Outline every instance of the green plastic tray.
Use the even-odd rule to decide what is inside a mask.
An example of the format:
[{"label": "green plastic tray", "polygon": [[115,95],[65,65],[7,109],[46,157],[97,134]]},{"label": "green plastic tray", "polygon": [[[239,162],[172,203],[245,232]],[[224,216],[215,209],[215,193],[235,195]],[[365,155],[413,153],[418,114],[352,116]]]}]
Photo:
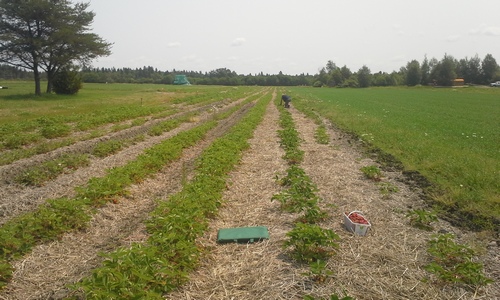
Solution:
[{"label": "green plastic tray", "polygon": [[268,228],[263,226],[259,226],[255,227],[250,227],[228,228],[218,230],[217,242],[222,243],[228,243],[232,242],[241,243],[251,243],[259,241],[263,239],[269,239],[269,235]]}]

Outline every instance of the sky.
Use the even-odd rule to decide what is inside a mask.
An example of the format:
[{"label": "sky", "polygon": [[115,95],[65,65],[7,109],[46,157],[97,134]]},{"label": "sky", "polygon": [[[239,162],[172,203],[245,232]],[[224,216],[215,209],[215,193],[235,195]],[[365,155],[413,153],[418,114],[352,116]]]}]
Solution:
[{"label": "sky", "polygon": [[182,70],[208,72],[221,68],[226,68],[239,74],[277,74],[281,71],[285,74],[315,74],[331,60],[339,67],[346,66],[355,72],[365,65],[374,73],[397,71],[411,60],[423,61],[424,57],[441,60],[445,54],[461,59],[478,55],[481,60],[489,53],[500,63],[500,0],[494,0],[411,0],[343,0],[96,0],[86,0],[95,14],[91,31],[112,44],[111,56],[98,58],[93,63],[93,67],[138,68],[150,66],[162,71]]}]

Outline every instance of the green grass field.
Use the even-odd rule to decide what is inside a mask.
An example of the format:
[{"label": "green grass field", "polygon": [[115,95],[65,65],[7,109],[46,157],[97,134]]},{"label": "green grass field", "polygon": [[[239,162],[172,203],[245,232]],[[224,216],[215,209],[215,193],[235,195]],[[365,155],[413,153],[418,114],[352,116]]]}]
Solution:
[{"label": "green grass field", "polygon": [[[142,107],[157,108],[174,101],[179,101],[186,98],[196,98],[212,96],[221,92],[221,87],[209,86],[180,86],[149,84],[99,84],[85,83],[83,89],[76,95],[43,94],[40,98],[34,95],[34,82],[23,82],[11,81],[1,83],[9,89],[0,89],[0,124],[29,121],[43,116],[48,117],[69,117],[73,116],[84,117],[88,115],[123,107]],[[230,92],[234,88],[224,88]],[[246,88],[241,86],[240,91]],[[46,84],[42,81],[42,87]]]},{"label": "green grass field", "polygon": [[433,199],[445,210],[456,213],[465,223],[473,218],[472,226],[491,227],[491,222],[483,222],[483,218],[500,221],[500,147],[500,89],[484,88],[371,88],[365,89],[291,88],[288,92],[292,95],[295,105],[304,106],[318,112],[340,127],[355,134],[372,146],[392,155],[402,163],[405,169],[418,171],[441,190],[432,194]]}]

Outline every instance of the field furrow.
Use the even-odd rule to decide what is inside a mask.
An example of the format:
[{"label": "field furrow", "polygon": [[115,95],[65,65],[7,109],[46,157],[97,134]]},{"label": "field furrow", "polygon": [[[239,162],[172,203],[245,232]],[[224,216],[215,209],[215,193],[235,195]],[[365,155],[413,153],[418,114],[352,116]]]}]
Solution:
[{"label": "field furrow", "polygon": [[[323,282],[312,281],[308,265],[294,262],[282,247],[283,242],[287,240],[286,233],[291,230],[297,216],[280,210],[277,202],[271,202],[271,197],[281,189],[275,179],[285,173],[286,164],[282,158],[283,151],[278,144],[278,112],[273,106],[268,108],[265,119],[256,130],[249,149],[243,158],[240,165],[230,176],[230,185],[224,195],[225,205],[219,210],[219,216],[212,221],[209,230],[198,242],[211,251],[203,259],[199,268],[190,275],[190,281],[178,290],[168,294],[166,299],[302,299],[306,294],[318,299],[328,299],[332,295],[348,295],[357,299],[461,299],[473,299],[478,291],[459,286],[444,286],[422,281],[430,275],[422,268],[428,262],[427,243],[434,233],[420,230],[409,225],[405,213],[410,209],[425,206],[419,186],[410,185],[400,172],[384,172],[383,185],[366,178],[360,168],[378,164],[357,149],[350,136],[327,123],[329,142],[326,146],[318,143],[315,136],[318,125],[293,108],[290,109],[302,141],[300,149],[304,151],[304,160],[301,165],[317,186],[322,200],[319,205],[330,216],[321,223],[322,227],[333,229],[341,238],[339,251],[327,262],[327,269],[333,273]],[[247,226],[268,226],[270,234],[269,240],[253,244],[216,244],[217,229]],[[373,225],[367,236],[362,237],[351,234],[344,228],[342,213],[362,209]],[[488,277],[497,278],[498,256],[492,248],[479,259],[487,262],[485,270]],[[436,230],[454,233],[464,242],[474,240],[474,234],[460,230],[443,221],[439,221]],[[483,297],[494,299],[499,287],[491,284],[480,291]],[[398,190],[389,194],[382,193],[381,186],[390,186]]]},{"label": "field furrow", "polygon": [[[7,166],[0,167],[0,226],[14,216],[34,209],[47,199],[53,199],[63,197],[73,197],[75,193],[75,187],[85,184],[90,178],[103,176],[106,170],[123,165],[138,156],[145,150],[181,132],[194,127],[212,118],[216,112],[211,105],[201,108],[188,109],[184,114],[197,112],[197,116],[185,121],[180,122],[179,126],[160,135],[156,136],[146,135],[144,141],[134,143],[115,154],[100,158],[92,155],[88,166],[66,172],[40,186],[23,185],[15,183],[13,179],[24,172],[30,172],[30,169],[42,163],[69,153],[92,154],[92,150],[100,142],[111,140],[118,140],[124,137],[132,138],[145,133],[154,125],[165,120],[159,120],[139,127],[124,130],[94,139],[80,142],[76,144],[28,159],[16,162]],[[223,111],[241,103],[244,99],[219,105],[218,112]]]},{"label": "field furrow", "polygon": [[[301,282],[297,281],[302,270],[295,267],[282,253],[281,245],[286,233],[291,227],[291,215],[282,213],[277,202],[271,202],[271,197],[281,189],[276,182],[276,176],[282,176],[286,168],[286,163],[281,157],[285,154],[279,144],[277,135],[279,114],[274,102],[268,106],[263,122],[256,129],[250,142],[250,147],[243,157],[237,169],[231,172],[228,182],[228,187],[223,196],[224,205],[219,209],[219,214],[211,223],[205,235],[198,242],[211,251],[202,259],[200,267],[190,276],[190,281],[180,289],[167,295],[167,299],[292,299],[300,294]],[[222,228],[243,227],[250,226],[267,226],[270,233],[270,240],[252,244],[228,244],[220,245],[216,243],[217,231]]]},{"label": "field furrow", "polygon": [[[67,284],[75,283],[101,264],[103,259],[100,253],[112,251],[118,247],[125,247],[135,243],[143,243],[148,237],[144,223],[158,202],[164,200],[181,189],[183,183],[192,177],[195,161],[202,151],[217,138],[224,135],[246,112],[253,103],[248,103],[226,119],[219,121],[219,125],[207,133],[205,138],[195,145],[183,151],[182,156],[161,170],[152,177],[130,187],[127,196],[117,197],[114,201],[97,210],[86,230],[65,234],[60,240],[35,247],[31,253],[13,264],[15,271],[11,282],[0,294],[4,299],[62,299],[69,296],[72,292],[66,288]],[[159,137],[165,139],[179,131],[185,130],[196,125],[191,123],[186,127],[181,127],[173,133]],[[212,112],[200,116],[200,122],[213,116]],[[124,161],[125,157],[121,157],[121,161],[126,162],[134,158],[130,156]]]}]

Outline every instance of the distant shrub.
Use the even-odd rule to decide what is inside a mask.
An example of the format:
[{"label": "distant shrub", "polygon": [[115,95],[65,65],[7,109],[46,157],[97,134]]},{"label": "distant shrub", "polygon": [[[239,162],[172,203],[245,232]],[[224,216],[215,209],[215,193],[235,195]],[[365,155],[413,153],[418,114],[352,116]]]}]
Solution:
[{"label": "distant shrub", "polygon": [[320,81],[317,81],[313,83],[313,87],[322,87],[323,85],[324,84]]},{"label": "distant shrub", "polygon": [[53,89],[56,94],[66,94],[70,95],[75,94],[82,88],[82,82],[80,74],[76,71],[68,69],[61,69],[56,75],[53,81]]}]

